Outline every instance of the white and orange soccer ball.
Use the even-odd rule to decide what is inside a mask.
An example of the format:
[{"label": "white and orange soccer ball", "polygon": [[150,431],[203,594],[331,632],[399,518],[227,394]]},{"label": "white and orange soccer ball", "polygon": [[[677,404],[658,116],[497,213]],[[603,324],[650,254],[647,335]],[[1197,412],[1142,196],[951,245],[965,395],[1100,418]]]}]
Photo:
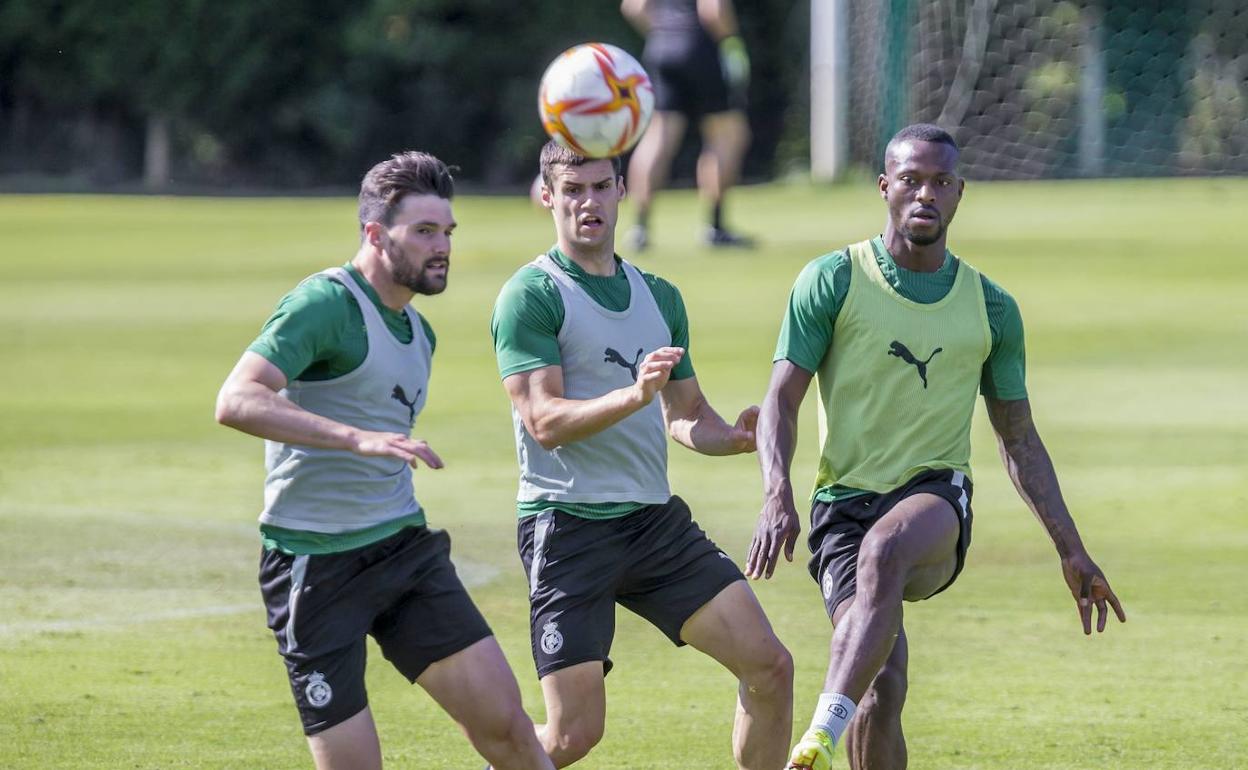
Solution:
[{"label": "white and orange soccer ball", "polygon": [[546,132],[559,144],[583,156],[594,158],[612,157],[630,150],[638,141],[649,123],[654,107],[653,87],[647,74],[636,59],[616,46],[600,43],[586,43],[571,48],[559,55],[549,66],[542,77],[539,92],[539,113]]}]

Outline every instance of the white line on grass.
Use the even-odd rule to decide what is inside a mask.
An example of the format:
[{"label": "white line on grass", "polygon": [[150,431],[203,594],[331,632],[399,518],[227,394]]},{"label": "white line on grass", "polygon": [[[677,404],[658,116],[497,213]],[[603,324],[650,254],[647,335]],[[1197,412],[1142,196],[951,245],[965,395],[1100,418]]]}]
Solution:
[{"label": "white line on grass", "polygon": [[257,603],[180,608],[147,613],[128,614],[124,617],[37,621],[0,624],[0,636],[45,633],[64,633],[115,627],[121,627],[172,620],[179,620],[204,617],[232,615],[250,611],[261,612],[263,608]]},{"label": "white line on grass", "polygon": [[[215,605],[169,609],[155,612],[127,614],[122,616],[0,623],[0,637],[31,635],[46,633],[66,633],[113,628],[119,628],[152,623],[231,615],[252,612],[263,614],[263,607],[258,598],[257,601],[244,604]],[[493,580],[501,572],[496,566],[455,558],[454,562],[462,583],[469,588],[479,587]]]}]

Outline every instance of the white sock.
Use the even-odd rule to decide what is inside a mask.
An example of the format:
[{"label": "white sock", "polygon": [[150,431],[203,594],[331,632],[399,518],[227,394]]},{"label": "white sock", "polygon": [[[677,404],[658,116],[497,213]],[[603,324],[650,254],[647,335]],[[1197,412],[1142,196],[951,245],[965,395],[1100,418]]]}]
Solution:
[{"label": "white sock", "polygon": [[842,735],[856,712],[856,704],[849,698],[839,693],[824,692],[820,695],[811,724],[810,729],[821,729],[830,735],[834,745],[838,743]]}]

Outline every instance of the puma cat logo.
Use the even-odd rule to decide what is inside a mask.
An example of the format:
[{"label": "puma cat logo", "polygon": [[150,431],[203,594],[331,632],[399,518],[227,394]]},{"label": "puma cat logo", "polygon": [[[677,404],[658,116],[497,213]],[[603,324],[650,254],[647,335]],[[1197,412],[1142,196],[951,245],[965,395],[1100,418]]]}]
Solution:
[{"label": "puma cat logo", "polygon": [[604,352],[604,362],[615,363],[629,370],[633,380],[636,381],[638,373],[637,368],[643,353],[643,349],[639,348],[631,363],[624,358],[619,352],[612,348],[607,347]]},{"label": "puma cat logo", "polygon": [[922,381],[924,389],[927,389],[928,384],[927,375],[927,365],[934,358],[937,353],[942,352],[943,348],[939,347],[935,349],[927,359],[923,361],[919,361],[911,352],[907,347],[900,342],[895,340],[890,343],[890,348],[888,355],[895,356],[907,363],[915,366]]},{"label": "puma cat logo", "polygon": [[401,386],[396,384],[393,389],[391,397],[408,407],[409,411],[409,424],[414,423],[415,411],[415,406],[421,395],[423,388],[417,390],[414,398],[408,400],[405,392]]}]

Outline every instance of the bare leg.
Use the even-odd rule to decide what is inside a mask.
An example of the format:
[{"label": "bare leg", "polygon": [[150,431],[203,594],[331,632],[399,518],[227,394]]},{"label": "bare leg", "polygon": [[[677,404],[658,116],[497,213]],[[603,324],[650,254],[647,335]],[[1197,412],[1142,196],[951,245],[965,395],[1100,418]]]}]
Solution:
[{"label": "bare leg", "polygon": [[903,599],[917,600],[929,596],[947,581],[956,567],[956,545],[959,532],[958,517],[948,502],[937,495],[918,494],[901,501],[871,528],[862,544],[858,557],[856,597],[835,628],[825,691],[841,693],[858,703],[889,656],[901,631]]},{"label": "bare leg", "polygon": [[681,632],[682,639],[716,659],[739,679],[738,699],[733,732],[733,750],[738,767],[744,770],[771,770],[783,764],[791,735],[793,666],[791,656],[775,635],[753,592],[744,580],[729,585],[687,620]]},{"label": "bare leg", "polygon": [[557,767],[562,768],[583,758],[601,739],[604,733],[606,704],[603,663],[599,661],[589,661],[564,668],[545,676],[541,680],[547,712],[547,724],[537,727],[538,739]]},{"label": "bare leg", "polygon": [[[906,691],[907,644],[902,629],[902,601],[926,598],[947,582],[957,567],[956,546],[960,528],[957,514],[946,500],[934,494],[916,494],[901,501],[870,528],[858,552],[856,593],[852,600],[841,603],[834,613],[834,630],[824,693],[846,697],[859,707],[846,730],[851,768],[881,767],[890,770],[905,767],[906,753],[900,718]],[[811,738],[798,744],[791,767],[804,767],[817,755],[825,755],[824,740]],[[834,740],[840,731],[836,710],[830,707],[827,712],[816,712],[816,724],[830,731]]]},{"label": "bare leg", "polygon": [[907,765],[907,752],[901,718],[907,690],[907,673],[908,651],[904,629],[899,635],[887,660],[872,682],[858,706],[858,710],[845,735],[847,755],[852,770],[903,770]]},{"label": "bare leg", "polygon": [[518,685],[494,637],[488,637],[465,649],[431,665],[416,680],[462,728],[476,750],[498,770],[553,770],[553,765],[537,739],[532,722],[523,710]]},{"label": "bare leg", "polygon": [[382,761],[379,741],[370,709],[366,707],[355,715],[340,723],[314,735],[308,736],[308,742],[317,770],[381,770]]},{"label": "bare leg", "polygon": [[697,182],[701,197],[710,205],[716,205],[721,202],[727,190],[737,182],[745,152],[750,142],[750,130],[744,113],[737,110],[708,115],[702,119],[700,126],[703,140],[703,148],[697,163]]},{"label": "bare leg", "polygon": [[654,195],[666,183],[673,158],[679,147],[687,126],[687,120],[681,113],[668,111],[655,111],[649,126],[632,155],[628,171],[627,187],[629,195],[637,209],[640,222],[645,223]]}]

